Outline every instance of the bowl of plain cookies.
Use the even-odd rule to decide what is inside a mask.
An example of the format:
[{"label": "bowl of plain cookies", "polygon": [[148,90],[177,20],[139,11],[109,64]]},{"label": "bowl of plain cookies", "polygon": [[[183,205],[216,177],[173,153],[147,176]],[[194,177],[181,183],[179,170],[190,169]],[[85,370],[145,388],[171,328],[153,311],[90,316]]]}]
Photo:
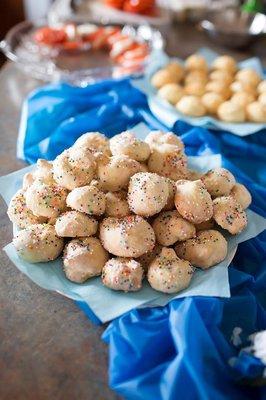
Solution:
[{"label": "bowl of plain cookies", "polygon": [[219,56],[209,65],[204,57],[199,54],[193,54],[186,59],[184,63],[176,61],[172,61],[168,63],[163,67],[154,72],[150,78],[150,82],[159,98],[173,107],[181,117],[197,118],[202,117],[210,117],[223,122],[232,124],[237,123],[249,123],[266,124],[266,82],[254,68],[240,68],[232,57],[227,55]]},{"label": "bowl of plain cookies", "polygon": [[128,292],[140,290],[145,278],[153,289],[166,293],[176,293],[188,287],[196,267],[205,270],[223,261],[227,255],[227,234],[236,235],[245,229],[248,221],[245,210],[252,203],[250,194],[243,184],[237,183],[231,172],[220,167],[201,174],[188,168],[183,141],[171,132],[152,131],[141,141],[131,131],[125,131],[109,139],[97,132],[86,133],[77,140],[74,145],[57,156],[54,161],[38,160],[34,170],[25,174],[22,187],[11,199],[8,209],[8,216],[16,228],[13,244],[18,256],[23,260],[32,264],[48,262],[62,256],[64,273],[67,279],[77,284],[81,284],[94,277],[101,276],[102,284],[109,289]]}]

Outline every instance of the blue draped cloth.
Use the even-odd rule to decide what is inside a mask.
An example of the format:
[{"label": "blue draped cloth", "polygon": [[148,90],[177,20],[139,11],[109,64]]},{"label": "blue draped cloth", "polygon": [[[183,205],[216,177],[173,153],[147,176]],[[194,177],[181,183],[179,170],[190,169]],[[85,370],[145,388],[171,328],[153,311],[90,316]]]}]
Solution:
[{"label": "blue draped cloth", "polygon": [[[185,400],[266,399],[266,388],[256,387],[247,384],[248,380],[261,376],[265,367],[259,360],[246,353],[239,353],[241,346],[246,344],[250,334],[266,328],[266,231],[256,238],[240,244],[235,257],[229,268],[231,298],[194,297],[175,300],[164,307],[139,309],[131,311],[110,323],[103,335],[103,340],[109,344],[109,374],[110,386],[125,398],[135,400]],[[61,84],[45,86],[32,93],[25,102],[18,143],[18,155],[33,164],[38,158],[52,159],[64,149],[70,146],[82,134],[88,131],[99,131],[110,137],[143,121],[152,129],[165,129],[167,128],[150,113],[145,96],[130,85],[129,79],[118,81],[106,81],[83,88],[76,88]],[[266,130],[244,138],[220,131],[211,131],[190,126],[179,120],[171,129],[183,138],[187,155],[221,154],[223,166],[231,170],[239,181],[248,187],[253,197],[252,209],[266,218]],[[233,344],[232,335],[236,327],[240,328],[239,345]],[[78,304],[94,322],[98,322],[86,305]]]}]

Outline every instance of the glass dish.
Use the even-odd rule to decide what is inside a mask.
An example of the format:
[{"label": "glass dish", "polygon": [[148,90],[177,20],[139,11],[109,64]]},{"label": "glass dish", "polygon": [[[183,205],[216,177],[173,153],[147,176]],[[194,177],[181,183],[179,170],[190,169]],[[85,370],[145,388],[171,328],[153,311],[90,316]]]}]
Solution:
[{"label": "glass dish", "polygon": [[[142,73],[150,58],[155,51],[163,49],[164,45],[164,41],[160,32],[147,25],[142,25],[135,27],[129,25],[119,26],[124,34],[134,38],[139,42],[147,44],[149,51],[147,58],[134,67],[134,70],[124,68],[112,61],[107,52],[102,50],[92,50],[85,46],[81,49],[77,50],[68,50],[60,49],[60,47],[52,48],[43,47],[37,44],[33,37],[34,32],[45,23],[35,24],[29,21],[25,21],[13,27],[7,34],[5,38],[0,44],[1,49],[8,58],[16,63],[23,71],[32,77],[46,81],[62,81],[81,86],[101,79],[114,78],[118,78],[127,75],[134,75]],[[95,23],[100,27],[105,27],[105,24]],[[94,20],[88,22],[94,24]]]}]

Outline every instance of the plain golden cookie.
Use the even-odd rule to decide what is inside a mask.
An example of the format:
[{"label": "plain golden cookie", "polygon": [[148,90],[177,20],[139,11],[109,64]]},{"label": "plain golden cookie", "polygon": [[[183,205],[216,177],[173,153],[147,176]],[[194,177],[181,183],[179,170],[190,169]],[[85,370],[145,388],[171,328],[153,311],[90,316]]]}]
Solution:
[{"label": "plain golden cookie", "polygon": [[158,89],[167,84],[172,83],[177,83],[180,81],[179,80],[175,75],[173,72],[168,69],[165,68],[158,71],[152,76],[151,83],[154,87]]},{"label": "plain golden cookie", "polygon": [[205,93],[205,84],[199,81],[195,81],[197,82],[192,82],[187,84],[184,86],[184,90],[186,95],[201,96]]},{"label": "plain golden cookie", "polygon": [[206,114],[206,109],[201,100],[198,96],[187,95],[181,98],[181,99],[176,105],[177,110],[183,114],[189,116],[196,117],[200,117]]},{"label": "plain golden cookie", "polygon": [[208,113],[212,114],[216,114],[219,106],[223,103],[224,99],[223,98],[219,93],[211,92],[207,92],[202,96],[201,100]]},{"label": "plain golden cookie", "polygon": [[264,92],[260,94],[258,98],[258,101],[265,106],[266,106],[266,92]]},{"label": "plain golden cookie", "polygon": [[170,71],[170,73],[174,75],[177,81],[177,82],[181,81],[184,75],[184,68],[180,63],[176,62],[171,62],[166,67],[165,66],[166,70]]},{"label": "plain golden cookie", "polygon": [[260,82],[257,88],[258,93],[265,93],[266,91],[266,80],[264,80]]},{"label": "plain golden cookie", "polygon": [[255,97],[252,93],[246,92],[242,92],[241,91],[234,93],[235,94],[231,97],[230,101],[245,108],[246,106],[254,101],[255,101]]},{"label": "plain golden cookie", "polygon": [[225,82],[221,81],[209,81],[206,85],[205,90],[206,88],[206,92],[212,92],[220,94],[225,100],[229,98],[231,95],[231,91],[227,84]]},{"label": "plain golden cookie", "polygon": [[253,69],[246,68],[239,70],[236,75],[235,78],[237,81],[241,81],[247,83],[248,83],[254,86],[257,86],[261,80],[261,79],[260,75]]},{"label": "plain golden cookie", "polygon": [[198,54],[193,54],[187,58],[185,62],[185,66],[186,70],[190,71],[197,70],[201,70],[206,71],[208,70],[208,66],[206,61],[204,57]]},{"label": "plain golden cookie", "polygon": [[170,83],[161,87],[158,92],[158,96],[167,101],[171,104],[174,105],[179,101],[184,94],[184,92],[183,88],[179,85],[175,83]]},{"label": "plain golden cookie", "polygon": [[208,81],[208,76],[207,71],[201,70],[194,70],[192,71],[187,73],[185,77],[184,78],[184,84],[186,85],[190,85],[188,84],[199,82],[203,84],[206,84]]},{"label": "plain golden cookie", "polygon": [[265,105],[258,101],[256,101],[247,105],[246,111],[247,113],[248,120],[252,122],[265,123],[266,121],[266,105]]},{"label": "plain golden cookie", "polygon": [[244,107],[231,101],[226,101],[220,105],[217,112],[219,117],[222,121],[229,122],[244,122],[246,118],[246,116]]},{"label": "plain golden cookie", "polygon": [[257,93],[256,87],[255,87],[251,84],[249,82],[241,81],[235,81],[230,85],[230,89],[232,93],[242,92],[246,92],[251,94],[256,97]]},{"label": "plain golden cookie", "polygon": [[221,81],[227,84],[228,84],[232,83],[234,79],[234,75],[226,70],[218,69],[213,71],[212,71],[209,76],[209,79],[212,80],[216,81]]},{"label": "plain golden cookie", "polygon": [[224,70],[232,74],[234,74],[235,73],[237,69],[237,65],[236,62],[233,57],[231,57],[227,55],[223,55],[216,58],[213,63],[212,66],[213,69],[222,70]]}]

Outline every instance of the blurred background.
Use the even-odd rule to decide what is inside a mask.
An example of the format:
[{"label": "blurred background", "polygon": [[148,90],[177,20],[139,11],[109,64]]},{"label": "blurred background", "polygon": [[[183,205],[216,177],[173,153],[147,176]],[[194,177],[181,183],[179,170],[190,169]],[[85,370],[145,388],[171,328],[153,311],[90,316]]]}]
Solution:
[{"label": "blurred background", "polygon": [[[187,56],[185,48],[181,54],[173,54],[172,49],[176,49],[176,39],[182,41],[184,36],[190,42],[188,35],[192,35],[191,41],[196,42],[197,30],[200,38],[204,31],[206,40],[203,44],[210,47],[213,43],[214,50],[226,51],[227,48],[231,49],[244,50],[253,42],[251,54],[257,55],[263,58],[266,51],[265,40],[263,45],[258,40],[266,36],[266,18],[261,17],[266,14],[266,0],[247,0],[243,1],[233,0],[117,0],[1,0],[1,13],[4,17],[1,22],[0,29],[0,40],[4,39],[8,31],[16,24],[26,19],[35,22],[47,18],[50,26],[63,21],[86,22],[92,19],[105,23],[133,24],[147,23],[160,31],[166,40],[166,51],[171,55]],[[0,53],[0,66],[5,62],[5,56]],[[193,47],[188,51],[194,51]]]}]

